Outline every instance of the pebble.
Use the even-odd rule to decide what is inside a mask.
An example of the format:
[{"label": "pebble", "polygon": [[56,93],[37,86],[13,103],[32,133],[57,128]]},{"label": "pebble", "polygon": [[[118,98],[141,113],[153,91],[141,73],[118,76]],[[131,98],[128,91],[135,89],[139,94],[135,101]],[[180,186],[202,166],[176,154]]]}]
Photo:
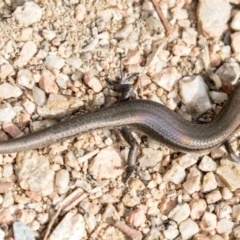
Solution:
[{"label": "pebble", "polygon": [[[226,62],[228,63],[224,63],[216,72],[216,73],[220,78],[222,82],[229,82],[234,85],[236,84],[240,76],[240,68],[238,63],[236,62]],[[225,97],[226,99],[226,96]]]},{"label": "pebble", "polygon": [[11,122],[12,120],[16,115],[16,113],[12,107],[9,103],[3,103],[5,104],[1,104],[0,107],[0,122]]},{"label": "pebble", "polygon": [[90,233],[95,229],[97,223],[96,218],[92,213],[88,212],[87,211],[84,215],[84,220],[87,232]]},{"label": "pebble", "polygon": [[122,40],[127,38],[133,31],[133,26],[132,24],[128,24],[124,26],[119,30],[115,33],[114,38],[118,40]]},{"label": "pebble", "polygon": [[191,214],[190,215],[193,220],[199,220],[202,216],[206,210],[207,206],[206,201],[203,199],[198,199],[196,200],[192,200],[190,203],[191,210]]},{"label": "pebble", "polygon": [[198,115],[205,112],[212,107],[212,106],[208,93],[208,89],[206,84],[201,76],[191,76],[189,77],[185,77],[180,81],[179,82],[179,93],[182,101],[186,106],[188,111],[193,114]]},{"label": "pebble", "polygon": [[92,89],[93,89],[94,92],[97,93],[101,91],[102,90],[102,86],[100,81],[94,76],[89,72],[87,73],[85,73],[84,76],[84,81],[86,85]]},{"label": "pebble", "polygon": [[184,179],[186,175],[185,169],[179,165],[178,164],[174,164],[165,174],[163,178],[164,181],[169,182],[173,182],[174,184],[178,184],[182,182]]},{"label": "pebble", "polygon": [[168,215],[168,219],[169,218],[173,220],[179,224],[180,223],[187,219],[190,215],[190,208],[188,203],[184,203],[182,204],[178,204],[173,210],[172,209]]},{"label": "pebble", "polygon": [[237,11],[237,12],[234,16],[232,20],[230,25],[233,30],[238,31],[240,30],[240,11]]},{"label": "pebble", "polygon": [[[18,179],[20,185],[22,189],[33,191],[42,196],[47,196],[53,192],[54,171],[50,170],[49,159],[43,155],[39,156],[36,151],[28,151],[26,152],[21,152],[18,156],[18,160],[16,166],[16,175]],[[29,165],[29,162],[31,162],[31,165]]]},{"label": "pebble", "polygon": [[198,164],[198,168],[202,171],[207,172],[213,171],[213,172],[217,170],[217,163],[210,158],[210,157],[205,155],[205,157],[204,155],[199,165]]},{"label": "pebble", "polygon": [[54,56],[49,55],[51,56],[47,56],[46,59],[45,63],[46,67],[50,70],[58,69],[59,70],[64,66],[65,62],[66,61],[62,58],[57,56],[52,55]]},{"label": "pebble", "polygon": [[66,61],[67,64],[76,69],[80,68],[82,64],[82,60],[78,57],[74,56],[73,57],[67,58]]},{"label": "pebble", "polygon": [[222,166],[218,167],[217,171],[216,172],[220,178],[226,185],[231,191],[235,191],[236,189],[240,188],[240,177],[239,179],[240,173],[240,168],[239,166],[231,165],[233,166],[225,165],[227,166]]},{"label": "pebble", "polygon": [[158,150],[153,150],[149,148],[143,148],[142,151],[142,155],[143,155],[138,161],[141,168],[153,167],[157,164],[162,160],[163,155],[162,151]]},{"label": "pebble", "polygon": [[231,45],[232,49],[235,53],[239,53],[240,51],[240,43],[239,45],[240,39],[240,31],[236,32],[235,32],[231,34]]},{"label": "pebble", "polygon": [[217,224],[217,218],[215,214],[209,212],[205,212],[203,216],[199,225],[202,230],[209,232],[215,229]]},{"label": "pebble", "polygon": [[141,58],[140,51],[138,50],[128,50],[128,52],[122,63],[124,63],[122,64],[126,66],[129,65],[135,65],[140,63],[140,56]]},{"label": "pebble", "polygon": [[62,194],[67,193],[69,189],[69,183],[70,179],[69,172],[67,170],[63,169],[62,169],[56,173],[55,182],[56,189],[57,193],[61,195]]},{"label": "pebble", "polygon": [[136,191],[133,188],[132,190],[128,192],[128,193],[123,196],[122,201],[123,204],[128,207],[134,207],[139,204],[140,204],[140,200],[139,196],[138,196]]},{"label": "pebble", "polygon": [[18,6],[16,9],[13,14],[16,19],[19,23],[25,27],[27,27],[34,23],[38,22],[41,20],[42,14],[42,10],[36,3],[32,2],[25,2],[23,6]]},{"label": "pebble", "polygon": [[233,228],[234,224],[233,222],[228,219],[223,219],[219,221],[218,221],[216,229],[219,234],[228,234],[232,233]]},{"label": "pebble", "polygon": [[68,85],[68,84],[70,81],[69,77],[66,75],[61,73],[57,76],[56,81],[56,82],[61,89],[67,89]]},{"label": "pebble", "polygon": [[36,44],[32,41],[27,41],[23,46],[20,52],[18,57],[16,57],[14,61],[14,65],[15,65],[20,68],[26,65],[35,54],[37,52],[37,48]]},{"label": "pebble", "polygon": [[13,224],[13,228],[14,240],[35,240],[34,234],[31,228],[30,228],[25,224],[21,222],[14,222]]},{"label": "pebble", "polygon": [[198,160],[198,156],[197,154],[187,153],[182,155],[181,155],[177,158],[174,159],[174,161],[175,161],[181,166],[185,169],[195,164],[195,162],[196,164]]},{"label": "pebble", "polygon": [[223,92],[211,91],[210,90],[209,95],[211,99],[214,103],[221,104],[227,100],[228,99],[228,95],[225,93]]},{"label": "pebble", "polygon": [[236,204],[238,205],[233,205],[232,210],[232,217],[237,220],[239,221],[240,219],[240,204]]},{"label": "pebble", "polygon": [[202,174],[201,173],[196,167],[192,167],[190,170],[190,171],[187,176],[187,180],[183,183],[183,187],[189,194],[193,194],[194,192],[198,192],[201,188],[201,178]]},{"label": "pebble", "polygon": [[221,200],[222,199],[221,192],[219,190],[215,190],[205,195],[206,200],[208,204],[216,203],[216,202]]},{"label": "pebble", "polygon": [[67,213],[62,220],[53,231],[50,236],[49,239],[50,240],[57,240],[55,239],[61,240],[70,239],[72,240],[83,239],[86,237],[85,224],[82,215],[70,211],[70,212]]},{"label": "pebble", "polygon": [[121,175],[123,175],[122,174],[124,170],[125,162],[119,151],[115,148],[111,146],[108,147],[103,149],[97,154],[97,155],[91,162],[89,166],[89,173],[94,176],[92,177],[95,179],[108,179],[112,178],[114,179]]},{"label": "pebble", "polygon": [[22,91],[19,87],[11,85],[12,84],[6,83],[2,83],[0,86],[0,98],[4,99],[13,98],[17,98],[21,95],[22,95],[23,92]]},{"label": "pebble", "polygon": [[231,11],[231,7],[228,1],[226,0],[213,0],[210,2],[207,0],[200,0],[198,4],[198,9],[197,13],[198,23],[199,28],[204,36],[211,38],[211,37],[215,39],[219,39],[223,33],[224,29],[225,31],[225,26],[230,18]]},{"label": "pebble", "polygon": [[169,67],[164,69],[160,72],[155,73],[152,77],[152,81],[156,83],[157,85],[161,87],[167,91],[171,91],[176,84],[180,79],[181,78],[181,74],[179,73],[175,67]]},{"label": "pebble", "polygon": [[34,86],[32,89],[32,93],[34,102],[35,103],[39,106],[41,106],[45,104],[46,100],[46,95],[44,91],[43,91],[39,88]]},{"label": "pebble", "polygon": [[9,192],[5,193],[3,197],[3,201],[1,205],[2,208],[9,208],[12,204],[13,206],[14,202],[13,194],[12,192]]},{"label": "pebble", "polygon": [[178,229],[166,229],[168,230],[164,230],[163,233],[166,239],[171,240],[175,239],[179,234],[179,233]]},{"label": "pebble", "polygon": [[14,74],[14,69],[10,64],[6,63],[4,65],[3,63],[0,67],[0,78],[3,80],[9,76],[13,74]]},{"label": "pebble", "polygon": [[56,36],[56,35],[55,31],[46,29],[45,28],[42,32],[43,37],[47,40],[49,41],[53,40]]},{"label": "pebble", "polygon": [[203,178],[202,187],[201,189],[203,193],[211,191],[217,188],[217,182],[215,177],[213,173],[211,172],[209,172],[205,174]]},{"label": "pebble", "polygon": [[43,70],[41,73],[41,77],[39,83],[40,88],[46,93],[58,93],[58,87],[56,83],[55,82],[55,76],[48,70]]},{"label": "pebble", "polygon": [[187,46],[179,45],[174,45],[172,49],[174,55],[177,56],[181,56],[179,57],[184,56],[189,56],[190,52],[191,52],[191,48]]},{"label": "pebble", "polygon": [[82,4],[78,4],[75,9],[75,13],[74,16],[75,14],[75,19],[79,22],[83,21],[85,17],[86,13],[86,9],[84,5]]},{"label": "pebble", "polygon": [[235,238],[240,238],[240,226],[237,226],[237,227],[233,229],[233,234]]},{"label": "pebble", "polygon": [[144,190],[145,188],[145,187],[144,183],[137,178],[133,178],[129,180],[128,185],[130,189],[134,189],[140,191]]},{"label": "pebble", "polygon": [[0,229],[0,240],[4,240],[5,238],[5,232],[4,231]]},{"label": "pebble", "polygon": [[30,71],[27,69],[22,69],[18,71],[17,79],[17,83],[20,85],[29,89],[32,89],[35,84],[35,80],[33,75],[32,75],[31,71]]},{"label": "pebble", "polygon": [[145,205],[140,205],[136,208],[138,209],[129,213],[131,214],[129,214],[127,220],[129,224],[135,227],[138,227],[144,224],[146,220],[146,216],[147,208]]},{"label": "pebble", "polygon": [[215,208],[215,212],[217,215],[218,219],[229,219],[231,218],[230,214],[232,213],[232,209],[228,204],[224,202],[221,202],[217,204]]},{"label": "pebble", "polygon": [[13,183],[11,182],[5,181],[1,181],[0,184],[0,194],[4,193],[9,192],[11,191],[13,187]]},{"label": "pebble", "polygon": [[189,239],[199,232],[199,228],[196,222],[195,222],[191,219],[189,218],[184,221],[180,223],[179,228],[180,234],[181,232],[182,239]]},{"label": "pebble", "polygon": [[15,124],[11,123],[4,123],[2,126],[2,130],[3,128],[4,132],[8,133],[11,137],[15,138],[20,136],[24,134],[23,133]]}]

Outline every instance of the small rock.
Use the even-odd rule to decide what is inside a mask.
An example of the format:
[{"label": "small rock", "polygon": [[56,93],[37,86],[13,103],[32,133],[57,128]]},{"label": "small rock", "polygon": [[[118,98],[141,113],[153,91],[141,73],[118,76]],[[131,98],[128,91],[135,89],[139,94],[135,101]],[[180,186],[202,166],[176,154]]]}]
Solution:
[{"label": "small rock", "polygon": [[179,234],[179,233],[178,229],[171,229],[173,228],[165,230],[164,229],[163,233],[166,239],[172,240],[176,238]]},{"label": "small rock", "polygon": [[231,46],[233,50],[235,53],[239,53],[240,51],[240,43],[239,45],[240,41],[240,31],[236,32],[231,34]]},{"label": "small rock", "polygon": [[17,79],[17,83],[20,85],[25,87],[29,89],[32,89],[35,84],[35,80],[33,75],[32,75],[31,71],[30,71],[27,69],[22,69],[18,71]]},{"label": "small rock", "polygon": [[153,75],[152,80],[154,82],[159,86],[166,90],[167,91],[171,91],[179,79],[180,81],[181,75],[181,73],[180,75],[175,67],[169,67],[162,70],[162,71],[157,73]]},{"label": "small rock", "polygon": [[227,219],[223,219],[221,220],[217,223],[217,227],[216,229],[219,234],[227,234],[227,235],[231,233],[232,233],[233,228],[234,224],[233,222]]},{"label": "small rock", "polygon": [[84,81],[87,86],[88,84],[88,87],[92,88],[95,93],[97,93],[101,91],[102,90],[102,86],[100,81],[94,76],[91,73],[87,72],[89,73],[85,73],[84,76]]},{"label": "small rock", "polygon": [[76,69],[78,69],[82,64],[82,60],[79,58],[75,56],[74,56],[72,57],[71,57],[67,59],[66,58],[66,63]]},{"label": "small rock", "polygon": [[200,0],[198,4],[198,12],[197,10],[198,18],[198,24],[199,28],[203,34],[207,37],[211,37],[216,39],[220,38],[230,17],[231,11],[231,7],[228,1],[224,0],[213,0],[210,2],[207,0]]},{"label": "small rock", "polygon": [[183,183],[183,187],[189,194],[193,194],[194,192],[198,192],[201,188],[201,173],[197,168],[193,167],[190,170],[189,174],[187,176],[187,180]]},{"label": "small rock", "polygon": [[[22,188],[26,190],[30,190],[35,192],[40,195],[45,196],[50,195],[53,191],[53,187],[54,173],[50,168],[49,163],[49,159],[44,156],[39,156],[36,151],[28,151],[26,152],[22,152],[18,155],[16,167],[15,172],[21,187]],[[29,165],[29,162],[31,162],[31,165]]]},{"label": "small rock", "polygon": [[209,232],[215,229],[217,224],[217,218],[215,214],[209,212],[205,212],[203,216],[199,225],[202,230]]},{"label": "small rock", "polygon": [[10,64],[6,63],[4,65],[3,63],[0,67],[0,79],[4,80],[6,78],[10,75],[12,75],[14,73],[14,69]]},{"label": "small rock", "polygon": [[33,87],[32,89],[33,99],[35,103],[39,106],[41,106],[45,104],[46,100],[46,96],[45,92],[41,90],[41,89],[37,87]]},{"label": "small rock", "polygon": [[4,231],[0,229],[0,240],[4,240],[5,238],[5,232]]},{"label": "small rock", "polygon": [[91,233],[95,228],[97,223],[96,218],[92,213],[86,212],[84,215],[84,220],[86,225],[86,229],[88,233]]},{"label": "small rock", "polygon": [[240,218],[240,204],[236,204],[238,205],[233,205],[232,210],[232,216],[233,218],[238,220],[239,222]]},{"label": "small rock", "polygon": [[221,81],[225,82],[229,82],[233,84],[233,85],[236,84],[240,76],[240,68],[238,63],[236,62],[227,62],[229,63],[224,63],[216,72],[216,74],[220,77]]},{"label": "small rock", "polygon": [[233,166],[225,165],[227,166],[222,166],[218,167],[217,172],[217,173],[222,181],[224,182],[231,191],[235,191],[236,189],[240,188],[240,177],[239,179],[240,173],[240,167],[235,165],[231,165]]},{"label": "small rock", "polygon": [[97,155],[91,162],[89,168],[89,173],[96,179],[107,179],[112,178],[114,179],[123,174],[125,163],[125,162],[119,151],[115,148],[110,146],[106,148],[101,150]]},{"label": "small rock", "polygon": [[0,85],[0,98],[4,99],[13,98],[17,98],[22,94],[22,90],[19,87],[11,85],[12,84],[6,83],[4,83]]},{"label": "small rock", "polygon": [[8,133],[11,137],[15,138],[20,136],[24,134],[23,133],[15,124],[11,123],[4,123],[2,127],[2,128],[4,131],[4,132]]},{"label": "small rock", "polygon": [[140,63],[140,51],[138,50],[128,50],[128,52],[126,56],[123,61],[123,65],[127,66],[128,65],[135,65]]},{"label": "small rock", "polygon": [[207,203],[210,204],[214,203],[221,200],[222,198],[221,194],[219,190],[215,190],[211,192],[205,196]]},{"label": "small rock", "polygon": [[83,218],[80,214],[72,212],[68,212],[57,226],[52,233],[49,238],[49,240],[54,240],[59,239],[57,240],[74,239],[84,239],[86,236],[84,219]]},{"label": "small rock", "polygon": [[13,223],[13,227],[14,239],[17,240],[35,240],[34,234],[31,228],[30,228],[25,224],[21,222],[15,222]]},{"label": "small rock", "polygon": [[70,81],[69,77],[66,75],[61,73],[57,76],[56,81],[58,85],[61,89],[67,89],[68,85],[68,84]]},{"label": "small rock", "polygon": [[50,56],[46,57],[46,62],[45,60],[46,67],[50,70],[58,69],[58,70],[62,68],[64,66],[65,62],[65,60],[64,59],[57,56]]},{"label": "small rock", "polygon": [[127,220],[129,223],[130,224],[135,227],[138,227],[145,223],[146,219],[146,217],[147,207],[144,205],[139,205],[137,210],[130,212],[129,217],[128,215]]},{"label": "small rock", "polygon": [[182,101],[186,106],[188,110],[190,113],[198,115],[205,112],[212,107],[212,105],[208,95],[208,89],[206,84],[201,76],[193,76],[189,77],[186,77],[182,79],[179,83],[179,93],[181,97]]},{"label": "small rock", "polygon": [[217,204],[215,210],[215,211],[217,215],[218,219],[230,219],[230,214],[232,213],[232,209],[228,204],[224,202],[221,202]]},{"label": "small rock", "polygon": [[189,18],[188,17],[188,11],[186,9],[175,7],[177,8],[173,8],[171,11],[173,15],[173,19],[174,18],[178,20],[181,20]]},{"label": "small rock", "polygon": [[86,13],[86,9],[84,5],[82,4],[78,4],[75,9],[75,19],[80,22],[84,20]]},{"label": "small rock", "polygon": [[0,194],[4,193],[9,192],[11,191],[13,187],[13,183],[11,182],[6,182],[8,181],[4,182],[1,181],[0,184]]},{"label": "small rock", "polygon": [[233,194],[227,187],[224,187],[222,190],[222,197],[224,200],[228,200],[232,198]]},{"label": "small rock", "polygon": [[195,223],[192,219],[188,218],[188,219],[180,223],[179,228],[180,234],[181,232],[182,239],[189,239],[197,233],[199,232],[199,228],[196,222]]},{"label": "small rock", "polygon": [[139,204],[140,204],[140,199],[138,195],[137,194],[136,190],[132,189],[132,190],[123,196],[122,201],[123,204],[128,207],[134,207]]},{"label": "small rock", "polygon": [[142,154],[143,156],[139,159],[139,163],[141,168],[153,167],[157,164],[162,160],[163,155],[162,151],[158,150],[153,150],[149,148],[143,148],[142,150]]},{"label": "small rock", "polygon": [[177,56],[189,56],[190,52],[191,52],[191,48],[187,46],[179,45],[174,45],[172,49],[174,55]]},{"label": "small rock", "polygon": [[227,100],[228,99],[228,95],[226,93],[222,92],[215,91],[211,91],[210,90],[209,95],[211,99],[214,103],[221,104]]},{"label": "small rock", "polygon": [[236,226],[238,227],[234,228],[233,233],[235,238],[240,238],[240,226]]},{"label": "small rock", "polygon": [[179,157],[174,159],[174,161],[175,161],[181,166],[185,169],[195,164],[198,160],[198,155],[190,153],[186,153],[188,154],[184,154],[180,156]]},{"label": "small rock", "polygon": [[208,192],[217,188],[217,182],[213,173],[212,172],[208,172],[203,178],[202,189],[203,192]]},{"label": "small rock", "polygon": [[5,104],[0,105],[0,122],[11,122],[12,120],[16,115],[16,113],[10,104],[6,103],[3,103]]},{"label": "small rock", "polygon": [[217,167],[217,165],[215,161],[214,161],[209,157],[205,155],[205,157],[204,155],[199,165],[198,164],[198,168],[202,171],[208,172],[212,171],[216,171]]},{"label": "small rock", "polygon": [[55,31],[50,30],[46,29],[45,28],[42,32],[43,37],[47,40],[49,41],[53,40],[56,36],[56,35]]},{"label": "small rock", "polygon": [[193,200],[190,202],[191,212],[191,218],[194,220],[199,220],[201,218],[205,211],[207,207],[206,201],[202,199],[196,199],[198,200]]},{"label": "small rock", "polygon": [[178,224],[182,222],[188,218],[190,214],[190,208],[188,204],[186,203],[182,204],[178,204],[168,215],[169,218],[177,222]]},{"label": "small rock", "polygon": [[177,164],[174,164],[165,174],[163,178],[164,181],[169,182],[173,182],[173,183],[177,184],[181,183],[184,179],[186,175],[185,169]]},{"label": "small rock", "polygon": [[62,194],[67,193],[69,189],[69,183],[70,179],[69,172],[67,170],[63,169],[62,169],[56,173],[55,183],[56,187],[57,193],[61,195]]},{"label": "small rock", "polygon": [[132,24],[128,24],[124,26],[119,30],[115,33],[114,38],[118,40],[122,40],[125,39],[132,33],[133,29],[133,25]]},{"label": "small rock", "polygon": [[39,83],[40,88],[46,93],[58,93],[58,87],[56,83],[55,82],[55,76],[48,70],[43,70],[41,74],[41,77]]},{"label": "small rock", "polygon": [[36,3],[32,2],[24,2],[26,3],[22,6],[18,6],[14,12],[13,14],[18,22],[24,26],[25,27],[27,27],[36,22],[38,22],[41,20],[42,14],[42,10]]},{"label": "small rock", "polygon": [[22,67],[27,64],[30,60],[35,54],[37,52],[37,48],[36,44],[32,41],[27,41],[23,46],[20,52],[18,57],[15,58],[14,63],[18,68]]},{"label": "small rock", "polygon": [[145,187],[144,183],[137,178],[133,178],[129,180],[128,184],[130,189],[134,189],[139,191],[143,191],[141,190],[145,189]]},{"label": "small rock", "polygon": [[230,25],[233,30],[238,31],[240,30],[240,11],[237,11],[237,12],[234,16],[232,20],[231,25]]}]

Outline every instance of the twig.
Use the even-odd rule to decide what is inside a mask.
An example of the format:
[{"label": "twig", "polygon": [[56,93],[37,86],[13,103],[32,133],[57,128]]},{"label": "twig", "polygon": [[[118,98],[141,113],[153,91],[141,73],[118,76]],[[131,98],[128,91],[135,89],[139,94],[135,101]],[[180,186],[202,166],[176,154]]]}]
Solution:
[{"label": "twig", "polygon": [[158,5],[157,1],[155,0],[151,0],[152,3],[160,19],[161,20],[166,32],[166,35],[169,36],[172,34],[172,30],[169,25],[161,9]]}]

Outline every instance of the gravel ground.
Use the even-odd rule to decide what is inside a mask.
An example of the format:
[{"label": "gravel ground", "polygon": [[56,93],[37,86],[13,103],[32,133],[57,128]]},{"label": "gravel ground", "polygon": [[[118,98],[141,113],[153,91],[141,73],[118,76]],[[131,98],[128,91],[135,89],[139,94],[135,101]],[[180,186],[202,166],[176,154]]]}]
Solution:
[{"label": "gravel ground", "polygon": [[[111,82],[117,82],[120,76],[120,52],[124,57],[122,62],[126,78],[138,73],[135,91],[137,98],[148,99],[161,103],[191,122],[204,112],[203,121],[210,121],[219,111],[239,79],[240,45],[240,0],[201,0],[197,1],[185,0],[169,0],[155,1],[162,11],[170,27],[167,32],[151,1],[125,0],[37,0],[33,1],[17,0],[0,1],[0,121],[1,125],[0,141],[18,137],[68,119],[73,115],[85,113],[103,107],[104,103],[115,104],[121,94],[115,91]],[[0,240],[41,239],[59,240],[68,239],[74,240],[83,239],[159,239],[168,240],[172,239],[217,240],[240,239],[240,165],[230,161],[223,147],[215,149],[206,155],[183,153],[170,149],[149,138],[134,134],[140,145],[138,157],[139,175],[130,179],[127,186],[123,181],[129,148],[116,129],[103,129],[39,149],[30,150],[18,153],[0,155]],[[231,143],[235,152],[239,155],[239,141],[236,135]]]}]

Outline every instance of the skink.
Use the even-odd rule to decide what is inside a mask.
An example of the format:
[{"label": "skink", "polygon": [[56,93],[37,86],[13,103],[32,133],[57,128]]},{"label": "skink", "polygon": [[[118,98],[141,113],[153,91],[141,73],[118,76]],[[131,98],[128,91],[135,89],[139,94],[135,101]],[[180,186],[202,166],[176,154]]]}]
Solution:
[{"label": "skink", "polygon": [[103,128],[114,128],[127,126],[134,131],[140,131],[168,146],[174,149],[184,152],[207,152],[214,148],[218,147],[231,137],[238,129],[240,125],[240,84],[238,84],[215,120],[210,123],[204,124],[194,124],[184,119],[177,114],[161,104],[147,100],[134,100],[120,103],[109,107],[103,108],[98,111],[75,117],[65,122],[60,123],[42,130],[13,139],[6,141],[0,142],[0,154],[18,152],[30,149],[35,149],[61,141],[84,133]]}]

